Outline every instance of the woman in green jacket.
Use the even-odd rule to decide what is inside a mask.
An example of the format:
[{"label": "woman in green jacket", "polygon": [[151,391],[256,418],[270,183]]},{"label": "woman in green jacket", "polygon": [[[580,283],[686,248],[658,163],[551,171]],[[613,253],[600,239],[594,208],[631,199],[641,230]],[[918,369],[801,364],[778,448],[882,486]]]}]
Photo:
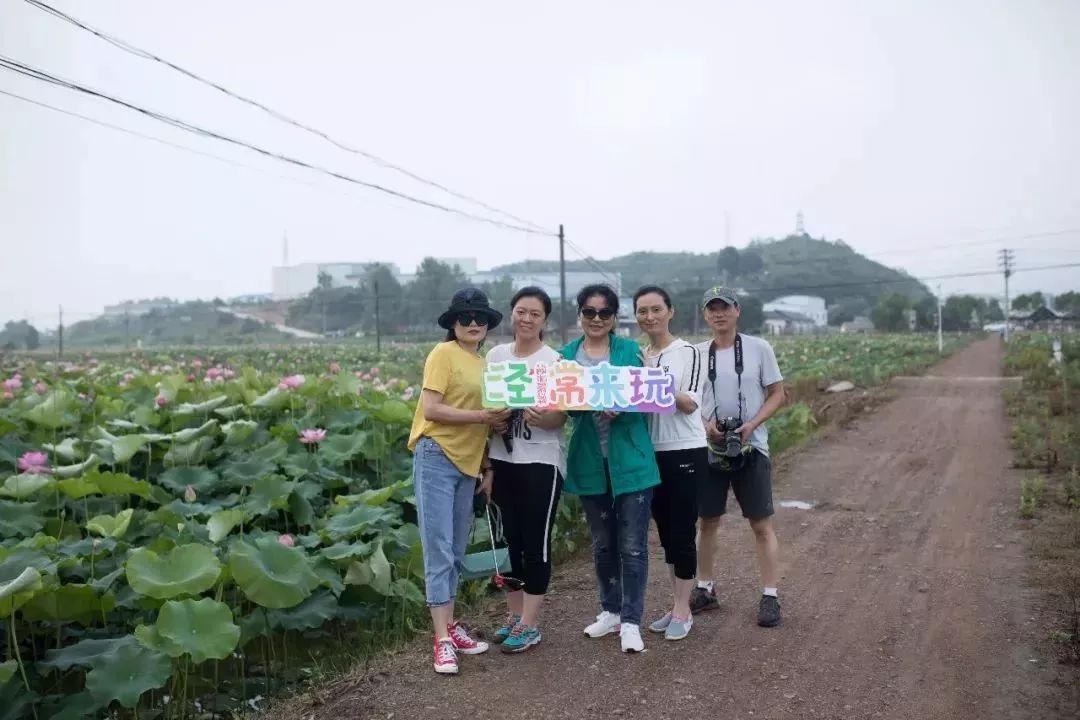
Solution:
[{"label": "woman in green jacket", "polygon": [[[643,651],[640,629],[648,571],[647,543],[652,490],[660,481],[645,414],[633,412],[573,412],[564,491],[581,497],[592,538],[596,576],[602,611],[594,623],[585,628],[586,636],[597,638],[619,631],[623,653]],[[562,357],[588,367],[606,362],[614,366],[642,366],[639,347],[635,342],[614,335],[619,302],[616,293],[605,285],[588,285],[578,294],[577,303],[583,336],[561,349]]]}]

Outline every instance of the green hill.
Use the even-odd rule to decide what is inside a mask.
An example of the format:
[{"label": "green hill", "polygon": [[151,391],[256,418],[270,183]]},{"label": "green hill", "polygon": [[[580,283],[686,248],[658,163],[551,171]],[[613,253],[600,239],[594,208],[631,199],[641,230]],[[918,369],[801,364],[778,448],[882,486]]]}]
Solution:
[{"label": "green hill", "polygon": [[259,343],[285,343],[294,339],[290,336],[282,333],[271,326],[252,319],[242,319],[222,310],[218,303],[196,301],[178,304],[170,308],[127,317],[102,317],[77,323],[65,328],[64,341],[67,347],[88,347],[135,346],[140,339],[144,347],[168,345],[237,345]]},{"label": "green hill", "polygon": [[[624,293],[629,294],[643,284],[654,283],[663,285],[673,292],[703,289],[717,283],[729,284],[764,302],[789,294],[805,294],[823,297],[828,305],[858,305],[867,312],[875,305],[881,295],[894,292],[908,296],[913,304],[930,295],[929,291],[919,280],[862,256],[841,241],[832,242],[803,235],[793,235],[782,239],[755,240],[745,249],[726,248],[716,253],[656,252],[637,252],[598,262],[606,270],[621,273]],[[556,271],[558,262],[531,260],[497,267],[494,272]],[[594,268],[585,260],[567,261],[567,269],[587,271]]]}]

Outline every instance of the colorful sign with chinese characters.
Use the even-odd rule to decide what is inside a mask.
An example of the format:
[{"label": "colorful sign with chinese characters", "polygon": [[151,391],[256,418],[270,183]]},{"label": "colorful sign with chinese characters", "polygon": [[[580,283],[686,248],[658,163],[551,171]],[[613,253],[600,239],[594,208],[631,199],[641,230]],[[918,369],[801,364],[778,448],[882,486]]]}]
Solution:
[{"label": "colorful sign with chinese characters", "polygon": [[670,414],[675,412],[674,377],[659,368],[612,366],[605,362],[588,368],[571,361],[562,361],[551,364],[537,364],[531,370],[526,362],[510,362],[488,363],[484,376],[484,406],[489,407],[509,407],[514,409],[532,407],[556,410],[573,410],[594,411],[611,410]]}]

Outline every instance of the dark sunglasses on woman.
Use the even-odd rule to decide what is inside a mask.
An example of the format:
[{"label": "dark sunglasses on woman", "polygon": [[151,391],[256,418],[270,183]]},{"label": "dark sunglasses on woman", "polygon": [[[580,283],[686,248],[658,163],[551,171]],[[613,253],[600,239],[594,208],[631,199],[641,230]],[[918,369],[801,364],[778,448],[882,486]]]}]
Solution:
[{"label": "dark sunglasses on woman", "polygon": [[473,312],[463,312],[458,315],[458,321],[464,328],[474,323],[479,326],[487,326],[489,323],[487,315],[483,313]]},{"label": "dark sunglasses on woman", "polygon": [[585,307],[580,310],[580,313],[585,319],[592,320],[598,317],[602,320],[607,320],[614,316],[614,311],[609,308],[604,308],[599,310],[589,307]]}]

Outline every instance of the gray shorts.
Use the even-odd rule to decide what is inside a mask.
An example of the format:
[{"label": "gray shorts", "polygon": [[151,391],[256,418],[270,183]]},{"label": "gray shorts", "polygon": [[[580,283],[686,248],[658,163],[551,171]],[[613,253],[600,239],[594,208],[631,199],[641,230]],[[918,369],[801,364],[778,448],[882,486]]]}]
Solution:
[{"label": "gray shorts", "polygon": [[733,492],[745,518],[753,520],[769,517],[774,514],[771,478],[771,463],[770,458],[756,449],[748,453],[741,468],[729,471],[721,471],[710,467],[708,473],[699,475],[698,486],[698,512],[700,517],[717,517],[725,514],[729,489]]}]

